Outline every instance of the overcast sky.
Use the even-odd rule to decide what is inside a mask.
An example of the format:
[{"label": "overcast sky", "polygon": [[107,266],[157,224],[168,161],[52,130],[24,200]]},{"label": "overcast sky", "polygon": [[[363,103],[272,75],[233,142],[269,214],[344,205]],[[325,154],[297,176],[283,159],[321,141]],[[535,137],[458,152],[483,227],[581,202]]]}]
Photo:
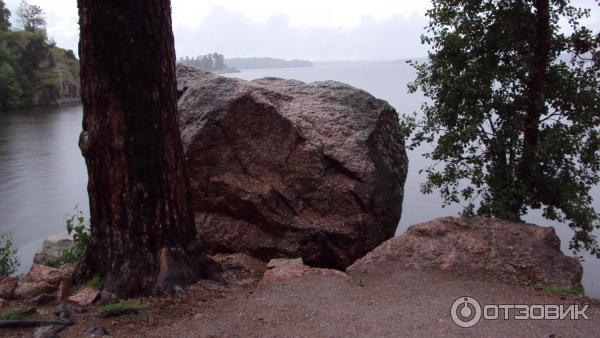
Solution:
[{"label": "overcast sky", "polygon": [[[420,43],[420,35],[427,22],[424,14],[431,2],[426,0],[228,0],[172,0],[173,12],[173,23],[178,56],[194,56],[216,51],[224,54],[228,57],[267,56],[316,60],[387,60],[426,56],[426,50]],[[47,32],[63,48],[77,50],[78,32],[76,0],[28,0],[32,4],[40,5],[46,13],[48,23]],[[587,24],[600,30],[600,12],[596,0],[576,0],[574,4],[594,8],[594,15]],[[7,6],[14,12],[21,0],[6,0]]]}]

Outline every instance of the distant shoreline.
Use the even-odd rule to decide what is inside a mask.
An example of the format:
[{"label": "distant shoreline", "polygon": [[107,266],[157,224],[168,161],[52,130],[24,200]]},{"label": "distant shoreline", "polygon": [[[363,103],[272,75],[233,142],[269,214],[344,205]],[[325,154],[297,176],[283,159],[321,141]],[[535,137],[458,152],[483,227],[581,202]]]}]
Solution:
[{"label": "distant shoreline", "polygon": [[67,100],[59,102],[48,103],[34,104],[22,106],[16,108],[0,109],[0,114],[7,112],[21,111],[33,108],[54,108],[58,107],[79,106],[83,104],[80,98],[74,98],[71,100]]},{"label": "distant shoreline", "polygon": [[229,67],[224,69],[218,70],[211,70],[210,72],[214,73],[215,74],[224,74],[239,73],[241,72],[239,69],[231,67]]},{"label": "distant shoreline", "polygon": [[312,62],[307,60],[289,60],[267,57],[250,57],[248,58],[234,58],[226,59],[225,63],[226,63],[228,67],[231,67],[244,70],[245,69],[261,69],[284,68],[305,68],[314,66]]}]

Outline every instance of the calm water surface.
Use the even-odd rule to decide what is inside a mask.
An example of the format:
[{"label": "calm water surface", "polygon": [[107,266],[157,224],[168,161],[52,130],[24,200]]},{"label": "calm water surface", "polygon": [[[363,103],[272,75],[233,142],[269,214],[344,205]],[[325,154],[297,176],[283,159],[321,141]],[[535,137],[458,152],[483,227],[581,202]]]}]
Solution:
[{"label": "calm water surface", "polygon": [[[22,260],[21,272],[26,271],[30,266],[34,252],[38,249],[43,239],[51,235],[61,234],[65,232],[64,220],[67,213],[71,212],[76,205],[87,215],[88,207],[86,188],[87,176],[84,162],[77,146],[78,135],[81,129],[82,106],[68,107],[34,109],[0,113],[0,231],[12,233]],[[414,71],[406,65],[390,65],[373,63],[350,65],[320,65],[310,68],[250,70],[228,76],[246,79],[252,79],[270,76],[295,79],[307,82],[326,80],[337,80],[365,90],[393,105],[399,113],[411,113],[418,110],[425,97],[407,94],[406,86],[415,76]],[[409,172],[405,189],[404,210],[398,233],[402,232],[410,225],[443,216],[456,215],[460,210],[460,205],[441,209],[441,200],[438,194],[422,195],[418,188],[424,178],[417,172],[429,163],[420,156],[424,149],[409,153],[410,163]],[[600,261],[584,254],[584,286],[588,294],[600,298]],[[527,221],[538,224],[555,226],[562,242],[564,252],[568,252],[568,242],[573,233],[565,226],[544,220],[539,212],[533,211],[526,217]],[[593,192],[596,201],[600,201],[600,189],[596,188]]]},{"label": "calm water surface", "polygon": [[86,187],[87,175],[85,164],[77,145],[79,134],[81,130],[82,107],[78,105],[48,108],[37,108],[18,111],[0,112],[0,231],[11,233],[21,256],[20,273],[29,269],[34,254],[45,237],[66,233],[64,220],[67,213],[71,213],[76,205],[87,214],[88,207]]}]

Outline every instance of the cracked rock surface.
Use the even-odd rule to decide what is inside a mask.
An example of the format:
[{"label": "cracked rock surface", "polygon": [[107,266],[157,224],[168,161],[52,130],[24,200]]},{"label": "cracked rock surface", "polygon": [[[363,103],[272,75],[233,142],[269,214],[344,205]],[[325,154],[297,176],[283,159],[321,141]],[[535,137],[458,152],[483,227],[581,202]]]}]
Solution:
[{"label": "cracked rock surface", "polygon": [[584,271],[578,259],[564,255],[561,251],[560,240],[553,227],[541,227],[533,224],[517,223],[491,218],[476,217],[472,218],[445,217],[412,226],[404,233],[387,241],[348,268],[348,272],[363,273],[376,270],[378,266],[391,264],[401,268],[418,270],[435,269],[468,275],[478,274],[487,275],[506,281],[529,285],[544,284],[560,287],[569,287],[580,283]]},{"label": "cracked rock surface", "polygon": [[179,100],[180,128],[190,177],[196,221],[205,244],[212,253],[242,252],[266,261],[278,257],[302,257],[305,263],[311,266],[343,269],[393,235],[400,220],[408,163],[397,113],[387,102],[377,99],[366,92],[335,81],[318,82],[307,84],[298,81],[270,78],[248,81],[223,77],[184,66],[177,66]]}]

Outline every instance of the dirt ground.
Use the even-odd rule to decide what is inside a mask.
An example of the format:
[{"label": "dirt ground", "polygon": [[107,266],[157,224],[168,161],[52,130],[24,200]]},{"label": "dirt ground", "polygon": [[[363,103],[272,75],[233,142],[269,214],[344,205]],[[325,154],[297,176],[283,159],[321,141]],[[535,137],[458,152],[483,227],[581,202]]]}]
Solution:
[{"label": "dirt ground", "polygon": [[[367,275],[354,274],[348,279],[333,275],[308,275],[256,288],[257,276],[237,276],[235,281],[226,286],[207,281],[203,281],[172,297],[139,299],[148,306],[141,314],[105,319],[97,318],[94,306],[83,313],[73,313],[74,325],[59,333],[60,337],[87,337],[90,327],[104,328],[112,337],[396,337],[471,336],[506,337],[597,337],[600,330],[600,302],[581,297],[546,294],[529,287],[499,282],[485,276],[459,276],[439,271],[409,271],[391,265],[380,267]],[[483,320],[473,328],[463,329],[452,322],[450,311],[453,301],[464,296],[473,297],[482,304],[590,304],[587,314],[590,320]],[[0,336],[14,336],[31,337],[33,329],[14,331],[0,331]],[[51,312],[56,305],[37,310]]]}]

